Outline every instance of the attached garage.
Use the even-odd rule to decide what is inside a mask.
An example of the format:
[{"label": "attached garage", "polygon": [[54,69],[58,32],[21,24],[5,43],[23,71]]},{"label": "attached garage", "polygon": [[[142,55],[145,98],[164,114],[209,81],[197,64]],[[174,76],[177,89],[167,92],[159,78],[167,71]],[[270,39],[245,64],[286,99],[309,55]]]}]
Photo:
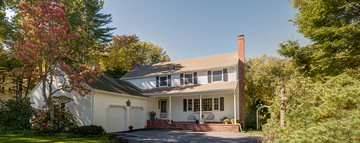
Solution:
[{"label": "attached garage", "polygon": [[120,106],[111,106],[107,109],[106,114],[106,124],[107,122],[106,131],[109,132],[115,132],[122,131],[126,130],[125,113],[125,108]]},{"label": "attached garage", "polygon": [[138,129],[143,128],[142,121],[143,123],[143,109],[139,107],[134,107],[130,108],[130,125],[134,126],[133,127],[133,129]]}]

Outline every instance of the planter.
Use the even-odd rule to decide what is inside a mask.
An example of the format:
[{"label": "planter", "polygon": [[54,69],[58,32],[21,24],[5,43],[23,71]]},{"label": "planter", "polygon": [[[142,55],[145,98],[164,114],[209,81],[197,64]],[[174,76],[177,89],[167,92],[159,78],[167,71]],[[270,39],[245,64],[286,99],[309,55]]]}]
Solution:
[{"label": "planter", "polygon": [[228,122],[222,121],[223,124],[228,124]]},{"label": "planter", "polygon": [[196,124],[199,124],[199,122],[200,121],[196,120]]},{"label": "planter", "polygon": [[150,117],[151,115],[151,120],[155,120],[155,114],[151,114]]},{"label": "planter", "polygon": [[234,121],[230,121],[231,124],[234,124]]}]

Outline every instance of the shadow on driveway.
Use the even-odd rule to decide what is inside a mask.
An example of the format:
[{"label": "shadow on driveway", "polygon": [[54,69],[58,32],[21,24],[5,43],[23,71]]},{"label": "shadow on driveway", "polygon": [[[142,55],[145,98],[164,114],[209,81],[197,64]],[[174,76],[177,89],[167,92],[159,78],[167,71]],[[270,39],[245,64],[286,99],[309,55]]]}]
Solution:
[{"label": "shadow on driveway", "polygon": [[257,135],[246,133],[242,133],[220,132],[205,132],[199,131],[181,130],[177,130],[155,129],[146,129],[144,130],[140,130],[129,132],[125,132],[111,133],[117,136],[121,137],[127,140],[131,143],[140,142],[152,143],[167,142],[183,142],[196,143],[200,142],[209,143],[209,142],[216,143],[236,143],[240,142],[249,143],[257,143],[257,139],[262,135]]}]

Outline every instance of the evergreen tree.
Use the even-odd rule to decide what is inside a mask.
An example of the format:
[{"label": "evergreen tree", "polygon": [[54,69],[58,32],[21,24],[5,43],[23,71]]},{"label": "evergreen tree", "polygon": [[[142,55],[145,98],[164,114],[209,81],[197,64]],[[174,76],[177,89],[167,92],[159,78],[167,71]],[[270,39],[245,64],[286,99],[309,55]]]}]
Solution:
[{"label": "evergreen tree", "polygon": [[304,76],[316,77],[321,78],[324,76],[336,76],[348,70],[356,70],[359,74],[360,60],[360,1],[356,0],[289,0],[291,4],[292,8],[299,10],[293,21],[294,25],[298,27],[298,31],[306,37],[310,39],[311,43],[305,46],[300,46],[298,42],[299,41],[287,40],[279,46],[282,48],[278,51],[281,55],[292,58],[295,64]]}]

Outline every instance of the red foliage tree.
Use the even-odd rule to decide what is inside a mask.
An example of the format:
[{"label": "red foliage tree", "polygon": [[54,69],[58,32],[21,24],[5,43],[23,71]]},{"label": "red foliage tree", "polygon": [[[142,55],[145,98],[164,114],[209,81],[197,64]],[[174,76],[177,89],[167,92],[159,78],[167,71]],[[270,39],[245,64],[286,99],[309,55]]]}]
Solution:
[{"label": "red foliage tree", "polygon": [[[21,9],[21,14],[24,18],[18,31],[14,33],[17,42],[10,43],[13,47],[14,57],[29,64],[25,64],[24,67],[19,70],[24,71],[31,69],[36,72],[42,85],[42,94],[48,108],[49,108],[51,121],[54,119],[53,96],[55,93],[61,90],[70,92],[73,91],[77,91],[81,96],[85,96],[92,91],[86,87],[85,80],[91,82],[96,80],[93,76],[98,76],[101,72],[98,66],[91,70],[84,64],[79,64],[77,68],[70,67],[66,62],[66,60],[79,61],[76,56],[87,47],[82,46],[86,41],[84,29],[71,30],[69,23],[65,16],[66,7],[62,4],[59,4],[57,0],[51,1],[50,0],[44,1],[39,0],[33,5],[29,5],[24,2],[21,2],[16,6]],[[57,84],[58,88],[53,89],[56,77],[61,77],[62,80]],[[25,67],[30,65],[32,67]]]}]

